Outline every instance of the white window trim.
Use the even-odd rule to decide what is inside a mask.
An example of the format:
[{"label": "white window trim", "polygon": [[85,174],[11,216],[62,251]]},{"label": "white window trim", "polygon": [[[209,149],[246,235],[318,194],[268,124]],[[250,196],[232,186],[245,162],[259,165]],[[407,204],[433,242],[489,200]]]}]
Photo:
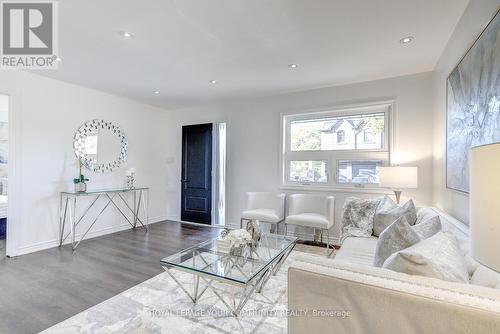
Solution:
[{"label": "white window trim", "polygon": [[[377,154],[388,154],[388,163],[390,166],[395,148],[394,139],[396,135],[395,123],[397,118],[396,99],[370,102],[342,105],[319,109],[311,110],[299,113],[280,113],[280,162],[279,166],[280,184],[280,189],[287,190],[348,192],[378,194],[387,194],[391,192],[386,189],[378,187],[378,185],[362,184],[343,184],[333,183],[323,184],[319,183],[303,184],[288,181],[286,164],[289,159],[285,158],[287,150],[290,146],[290,139],[287,135],[290,130],[290,120],[309,119],[313,113],[319,116],[330,117],[340,113],[343,115],[350,115],[365,114],[373,110],[373,112],[386,112],[385,117],[386,131],[385,135],[384,148],[371,150],[369,149],[363,151],[372,156],[374,160],[377,160]],[[337,168],[336,160],[341,159],[351,159],[349,156],[353,153],[359,153],[359,150],[340,150],[336,153],[341,156],[334,159],[330,156],[332,151],[312,151],[324,158],[318,158],[318,160],[326,160],[329,169],[334,168],[334,172],[327,170],[329,181],[331,177],[336,178]],[[296,151],[288,153],[298,160],[311,151]],[[360,159],[358,157],[352,156],[352,159]],[[305,157],[301,159],[306,160]]]}]

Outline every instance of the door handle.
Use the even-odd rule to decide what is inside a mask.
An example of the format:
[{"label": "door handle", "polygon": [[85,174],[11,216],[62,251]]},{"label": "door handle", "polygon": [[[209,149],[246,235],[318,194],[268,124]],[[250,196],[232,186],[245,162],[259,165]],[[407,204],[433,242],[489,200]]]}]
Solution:
[{"label": "door handle", "polygon": [[182,184],[183,183],[185,183],[189,182],[189,181],[185,179],[181,179]]}]

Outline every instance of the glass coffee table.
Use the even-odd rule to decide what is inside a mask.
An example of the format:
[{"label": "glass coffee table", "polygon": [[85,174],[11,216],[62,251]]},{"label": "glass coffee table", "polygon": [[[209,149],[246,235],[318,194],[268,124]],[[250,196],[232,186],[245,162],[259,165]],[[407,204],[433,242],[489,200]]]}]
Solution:
[{"label": "glass coffee table", "polygon": [[[238,316],[242,309],[254,292],[260,293],[271,276],[275,275],[296,244],[297,238],[273,234],[263,234],[260,241],[256,247],[244,246],[239,254],[232,254],[227,243],[221,237],[209,240],[165,258],[161,260],[161,265],[170,276],[180,287],[189,298],[195,303],[200,299],[207,289],[211,290],[229,310],[233,315]],[[172,269],[193,274],[193,286],[187,287],[176,278]],[[234,293],[231,289],[230,298],[224,297],[220,290],[221,285],[225,287],[238,287],[239,293]],[[217,288],[213,285],[217,283]]]}]

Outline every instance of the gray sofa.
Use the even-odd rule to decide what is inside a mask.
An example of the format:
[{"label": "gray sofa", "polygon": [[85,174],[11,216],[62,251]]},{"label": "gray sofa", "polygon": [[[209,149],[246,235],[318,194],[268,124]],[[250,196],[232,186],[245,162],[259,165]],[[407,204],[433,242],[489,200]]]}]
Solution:
[{"label": "gray sofa", "polygon": [[500,333],[500,274],[489,269],[474,261],[469,254],[468,227],[439,210],[432,208],[422,208],[418,210],[418,220],[428,215],[440,215],[443,230],[453,232],[460,243],[467,265],[470,277],[470,284],[454,283],[432,278],[404,274],[373,266],[377,238],[348,237],[334,258],[330,259],[302,254],[288,270],[288,300],[289,310],[294,311],[288,319],[288,332],[292,334],[299,333],[466,333]]}]

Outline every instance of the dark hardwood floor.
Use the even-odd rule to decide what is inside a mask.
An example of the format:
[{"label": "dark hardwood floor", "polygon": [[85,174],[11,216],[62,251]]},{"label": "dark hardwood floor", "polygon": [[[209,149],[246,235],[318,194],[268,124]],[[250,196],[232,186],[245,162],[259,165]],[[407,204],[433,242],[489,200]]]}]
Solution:
[{"label": "dark hardwood floor", "polygon": [[14,258],[0,257],[0,333],[36,333],[45,329],[144,281],[162,272],[159,262],[162,258],[219,234],[219,229],[171,222],[164,222],[151,225],[148,234],[143,229],[129,230],[83,241],[73,254],[69,246],[54,248]]}]

